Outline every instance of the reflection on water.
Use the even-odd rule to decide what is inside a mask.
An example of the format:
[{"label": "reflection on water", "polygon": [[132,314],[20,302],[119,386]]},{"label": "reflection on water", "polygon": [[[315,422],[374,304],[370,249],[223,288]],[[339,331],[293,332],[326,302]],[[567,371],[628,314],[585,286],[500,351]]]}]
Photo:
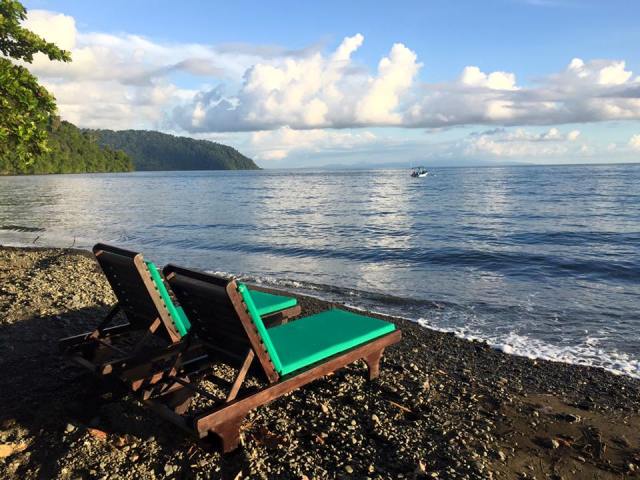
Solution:
[{"label": "reflection on water", "polygon": [[263,281],[293,280],[298,289],[423,320],[430,325],[508,345],[517,351],[578,361],[582,360],[639,375],[640,237],[640,166],[634,166],[433,169],[434,176],[415,180],[404,171],[335,171],[188,172],[73,175],[0,178],[0,243],[31,243],[62,246],[88,246],[99,240],[142,250],[146,256],[160,263],[171,261],[215,271],[233,272]]}]

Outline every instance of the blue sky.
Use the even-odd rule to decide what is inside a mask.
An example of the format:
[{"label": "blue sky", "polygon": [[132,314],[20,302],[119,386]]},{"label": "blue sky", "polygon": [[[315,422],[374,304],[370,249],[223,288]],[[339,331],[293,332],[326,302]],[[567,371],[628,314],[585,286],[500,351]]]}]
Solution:
[{"label": "blue sky", "polygon": [[640,30],[637,26],[640,3],[633,1],[544,0],[347,2],[90,2],[37,0],[26,2],[31,29],[71,50],[75,62],[64,67],[38,58],[31,69],[57,96],[62,116],[82,126],[113,128],[150,128],[228,143],[254,157],[263,167],[304,166],[338,163],[403,161],[448,164],[481,162],[578,163],[639,160],[640,153]]}]

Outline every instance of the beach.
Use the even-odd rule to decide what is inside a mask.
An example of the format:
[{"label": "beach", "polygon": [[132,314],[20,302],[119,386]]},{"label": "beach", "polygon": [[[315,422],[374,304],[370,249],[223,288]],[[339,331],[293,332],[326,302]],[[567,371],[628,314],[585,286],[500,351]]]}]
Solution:
[{"label": "beach", "polygon": [[[251,412],[242,426],[241,448],[223,457],[217,448],[189,437],[142,406],[132,394],[106,390],[101,383],[67,361],[58,353],[57,339],[93,329],[116,300],[91,253],[82,250],[4,247],[0,249],[0,469],[0,478],[396,478],[590,478],[640,478],[640,380],[594,368],[514,356],[491,348],[485,343],[458,338],[452,334],[431,330],[401,318],[389,318],[404,332],[402,342],[384,352],[380,378],[368,383],[364,364],[359,362]],[[303,316],[331,307],[322,300],[299,296]]]}]

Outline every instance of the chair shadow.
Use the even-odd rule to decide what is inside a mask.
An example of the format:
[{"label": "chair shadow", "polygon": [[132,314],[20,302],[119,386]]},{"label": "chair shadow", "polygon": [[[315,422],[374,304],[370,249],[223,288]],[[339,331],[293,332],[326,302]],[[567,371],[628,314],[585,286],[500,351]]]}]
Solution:
[{"label": "chair shadow", "polygon": [[[223,456],[218,446],[196,440],[143,407],[134,397],[120,386],[94,377],[78,366],[67,361],[58,351],[58,339],[92,330],[106,314],[110,307],[103,306],[67,311],[57,315],[36,316],[13,324],[0,325],[0,386],[0,443],[26,444],[26,449],[0,461],[0,478],[95,478],[116,473],[123,476],[141,467],[137,462],[144,462],[143,477],[152,470],[156,478],[192,478],[203,469],[211,469],[212,478],[236,478],[241,471],[244,477],[256,467],[249,455],[255,454],[255,448],[242,448]],[[325,472],[343,472],[338,459],[324,446],[317,444],[314,439],[322,429],[314,412],[319,406],[318,402],[340,396],[341,386],[349,385],[349,377],[364,375],[364,364],[349,367],[336,373],[334,377],[321,379],[263,409],[255,429],[273,426],[273,422],[281,416],[290,417],[291,423],[309,432],[309,438],[301,438],[295,449],[300,457],[316,456]],[[393,442],[368,432],[374,453],[371,460],[378,471],[384,471],[392,461],[395,470],[409,472],[414,468],[410,452],[400,453]],[[256,431],[248,431],[248,438],[263,454],[280,456],[282,452],[255,438]],[[383,388],[376,382],[362,385],[364,393],[372,389],[375,398],[381,398]],[[348,428],[351,418],[341,420],[341,429]],[[292,473],[280,478],[300,478]],[[393,369],[393,363],[386,368]]]},{"label": "chair shadow", "polygon": [[[26,445],[24,451],[11,455],[0,466],[0,478],[57,478],[72,474],[76,478],[91,478],[109,473],[109,467],[94,466],[88,457],[84,458],[78,452],[86,442],[108,444],[114,449],[154,443],[153,472],[159,477],[190,478],[190,458],[187,453],[201,448],[209,461],[218,461],[220,478],[233,477],[249,463],[241,449],[234,454],[222,456],[209,445],[198,443],[184,433],[156,417],[136,401],[126,390],[114,383],[98,379],[80,367],[70,363],[59,352],[57,343],[60,338],[91,330],[108,311],[106,306],[85,308],[56,315],[35,317],[12,324],[0,326],[0,398],[0,443]],[[65,467],[71,454],[75,456],[73,471]],[[167,474],[165,464],[175,468]],[[143,446],[139,457],[145,456]]]}]

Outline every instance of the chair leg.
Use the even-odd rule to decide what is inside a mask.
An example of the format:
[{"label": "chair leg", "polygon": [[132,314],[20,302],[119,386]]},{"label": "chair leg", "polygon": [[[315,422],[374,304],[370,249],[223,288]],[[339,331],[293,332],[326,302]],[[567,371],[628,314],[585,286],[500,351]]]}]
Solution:
[{"label": "chair leg", "polygon": [[222,445],[223,452],[228,453],[236,449],[239,445],[240,433],[240,427],[244,419],[246,414],[244,414],[239,416],[230,418],[218,424],[210,430],[220,438]]},{"label": "chair leg", "polygon": [[226,398],[226,403],[233,401],[236,397],[244,380],[253,360],[255,356],[254,350],[250,349],[247,354],[243,363],[235,379],[231,389]]},{"label": "chair leg", "polygon": [[384,348],[383,348],[363,358],[366,363],[368,368],[369,380],[373,380],[379,376],[380,361],[384,351]]}]

